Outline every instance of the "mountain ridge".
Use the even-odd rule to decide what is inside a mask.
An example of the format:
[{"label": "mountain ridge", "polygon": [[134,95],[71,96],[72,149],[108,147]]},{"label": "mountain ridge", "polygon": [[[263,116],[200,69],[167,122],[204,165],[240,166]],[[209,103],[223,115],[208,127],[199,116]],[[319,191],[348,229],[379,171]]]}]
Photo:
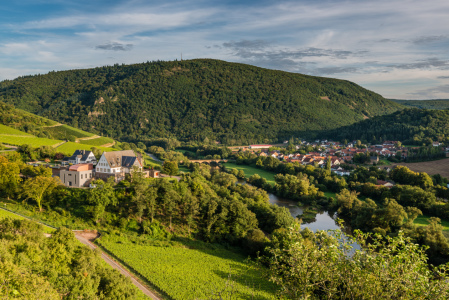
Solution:
[{"label": "mountain ridge", "polygon": [[112,137],[125,141],[136,141],[159,137],[174,137],[180,139],[202,141],[207,138],[229,144],[271,142],[313,130],[332,129],[351,124],[364,119],[401,110],[401,106],[349,81],[311,76],[272,70],[241,64],[208,59],[164,62],[160,61],[129,65],[118,65],[88,69],[51,72],[44,75],[27,76],[0,82],[0,100],[20,108],[87,131]]}]

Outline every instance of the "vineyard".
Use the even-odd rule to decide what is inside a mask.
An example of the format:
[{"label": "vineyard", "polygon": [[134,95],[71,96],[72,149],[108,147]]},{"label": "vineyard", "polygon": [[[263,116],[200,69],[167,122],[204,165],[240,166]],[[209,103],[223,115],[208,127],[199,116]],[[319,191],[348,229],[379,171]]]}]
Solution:
[{"label": "vineyard", "polygon": [[66,139],[70,136],[74,136],[77,138],[89,137],[95,135],[67,125],[60,125],[62,126],[47,127],[43,127],[42,129],[50,133],[53,138],[62,139]]},{"label": "vineyard", "polygon": [[5,125],[0,124],[0,135],[9,135],[26,136],[32,136],[32,135]]},{"label": "vineyard", "polygon": [[96,241],[163,292],[173,299],[209,299],[213,293],[225,290],[229,293],[232,292],[232,299],[275,299],[277,286],[262,278],[260,268],[245,262],[246,257],[228,250],[220,246],[210,245],[194,242],[183,244],[179,242],[162,243],[162,245],[153,245],[150,241],[129,239],[125,236],[107,235]]},{"label": "vineyard", "polygon": [[114,140],[110,138],[104,137],[99,137],[99,138],[84,140],[79,140],[79,143],[82,144],[86,144],[95,146],[99,146],[107,144],[110,144],[114,142]]},{"label": "vineyard", "polygon": [[59,152],[63,153],[67,155],[72,155],[75,151],[76,150],[91,150],[92,147],[95,147],[104,151],[115,151],[118,149],[109,148],[105,147],[101,147],[93,145],[82,144],[73,142],[67,142],[56,148],[58,153]]},{"label": "vineyard", "polygon": [[0,135],[0,143],[19,146],[24,144],[28,144],[35,148],[42,146],[52,146],[62,142],[62,141],[58,140],[54,140],[46,138],[40,138],[32,136],[20,136],[4,135]]}]

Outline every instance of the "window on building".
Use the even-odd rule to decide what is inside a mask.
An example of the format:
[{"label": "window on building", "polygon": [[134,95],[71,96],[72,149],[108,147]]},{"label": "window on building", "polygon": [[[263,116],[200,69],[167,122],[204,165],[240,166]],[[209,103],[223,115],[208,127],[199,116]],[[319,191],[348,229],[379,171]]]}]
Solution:
[{"label": "window on building", "polygon": [[83,175],[82,173],[80,178],[83,179]]}]

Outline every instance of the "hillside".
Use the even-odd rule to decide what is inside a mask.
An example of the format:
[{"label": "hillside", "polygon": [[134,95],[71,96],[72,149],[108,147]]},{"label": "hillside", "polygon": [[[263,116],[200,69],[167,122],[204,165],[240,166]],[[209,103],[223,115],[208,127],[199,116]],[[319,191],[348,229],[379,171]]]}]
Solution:
[{"label": "hillside", "polygon": [[[91,150],[92,146],[105,151],[113,151],[117,149],[108,148],[116,142],[110,138],[102,137],[62,124],[56,122],[13,107],[14,106],[0,102],[0,144],[18,146],[26,144],[36,148],[43,146],[52,146],[56,151],[67,155],[71,154],[77,149]],[[73,142],[68,141],[73,139]]]},{"label": "hillside", "polygon": [[392,101],[410,108],[431,109],[439,110],[444,109],[448,109],[449,107],[449,99],[426,100],[403,100],[391,99]]},{"label": "hillside", "polygon": [[165,62],[150,62],[132,65],[117,65],[92,69],[51,72],[45,75],[28,76],[0,82],[0,100],[20,108],[87,131],[110,136],[123,141],[134,141],[155,137],[170,137],[202,141],[206,138],[229,144],[237,144],[270,141],[275,141],[312,130],[333,129],[375,116],[395,112],[401,106],[351,82],[264,69],[252,66],[215,60],[197,59],[197,60]]},{"label": "hillside", "polygon": [[336,140],[356,140],[358,139],[370,142],[377,143],[387,140],[401,140],[404,144],[417,145],[421,146],[424,143],[428,144],[434,141],[449,142],[449,110],[430,110],[413,108],[395,112],[389,115],[379,116],[350,125],[333,130],[322,132],[317,136],[329,138]]}]

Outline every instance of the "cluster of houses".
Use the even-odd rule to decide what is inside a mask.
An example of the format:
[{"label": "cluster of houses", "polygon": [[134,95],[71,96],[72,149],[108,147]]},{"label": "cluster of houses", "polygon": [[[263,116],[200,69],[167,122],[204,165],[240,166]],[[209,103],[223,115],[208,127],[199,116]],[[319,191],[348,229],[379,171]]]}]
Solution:
[{"label": "cluster of houses", "polygon": [[82,187],[89,186],[94,179],[101,179],[106,181],[109,177],[113,177],[115,182],[125,179],[126,174],[131,174],[136,170],[143,173],[145,177],[159,177],[159,171],[155,170],[143,170],[144,163],[141,156],[135,154],[133,150],[128,150],[108,152],[104,152],[98,161],[92,151],[82,150],[76,150],[72,156],[63,158],[62,166],[57,168],[52,168],[53,176],[59,176],[62,183],[68,187]]}]

